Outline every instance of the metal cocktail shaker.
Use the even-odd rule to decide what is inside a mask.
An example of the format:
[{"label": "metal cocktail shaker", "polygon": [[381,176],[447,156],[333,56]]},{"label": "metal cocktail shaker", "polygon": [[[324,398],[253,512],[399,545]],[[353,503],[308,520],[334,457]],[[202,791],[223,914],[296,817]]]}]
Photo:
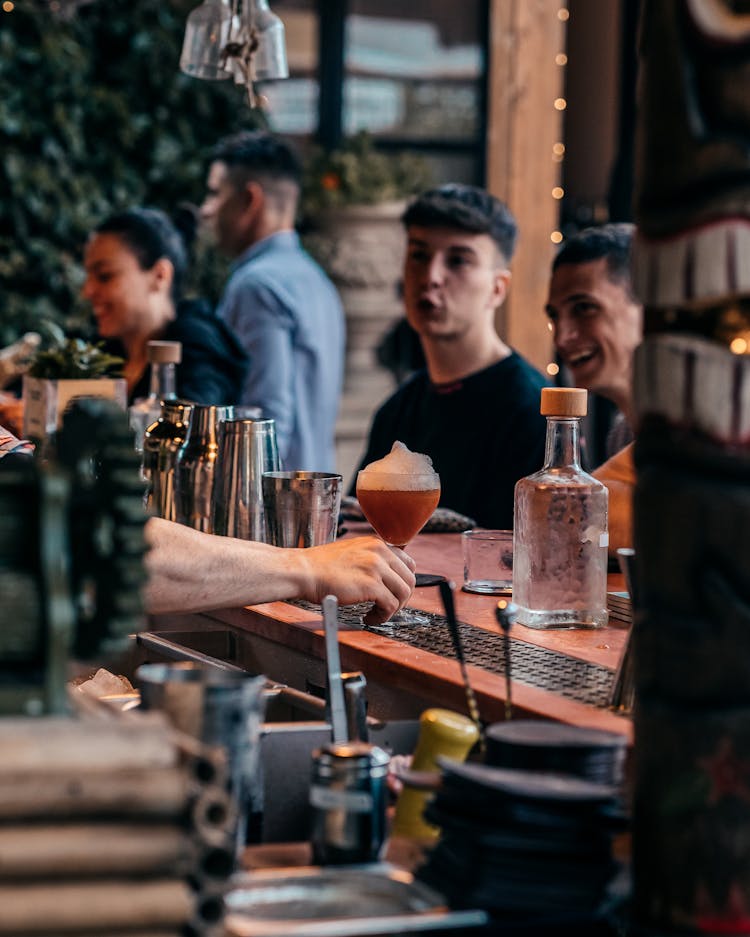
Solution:
[{"label": "metal cocktail shaker", "polygon": [[274,419],[229,419],[218,424],[219,468],[214,481],[212,500],[212,533],[249,540],[265,541],[265,529],[262,478],[264,472],[278,470],[280,466]]},{"label": "metal cocktail shaker", "polygon": [[390,759],[385,751],[375,746],[359,742],[342,742],[325,746],[314,753],[310,794],[310,803],[312,810],[312,834],[313,860],[318,864],[366,863],[378,860],[384,843],[386,830],[387,776]]},{"label": "metal cocktail shaker", "polygon": [[281,547],[308,547],[332,542],[336,537],[341,496],[342,476],[330,473],[298,471],[265,472],[262,482],[266,524],[266,542]]},{"label": "metal cocktail shaker", "polygon": [[175,462],[176,520],[180,523],[204,532],[211,532],[211,504],[214,478],[219,451],[217,436],[218,421],[228,415],[226,407],[194,404],[187,437],[177,453]]},{"label": "metal cocktail shaker", "polygon": [[147,428],[144,438],[143,451],[143,472],[148,485],[146,495],[146,507],[152,510],[157,516],[174,521],[176,517],[175,488],[175,462],[178,451],[187,437],[189,422],[193,404],[184,400],[164,400],[161,404],[161,413],[157,421]]}]

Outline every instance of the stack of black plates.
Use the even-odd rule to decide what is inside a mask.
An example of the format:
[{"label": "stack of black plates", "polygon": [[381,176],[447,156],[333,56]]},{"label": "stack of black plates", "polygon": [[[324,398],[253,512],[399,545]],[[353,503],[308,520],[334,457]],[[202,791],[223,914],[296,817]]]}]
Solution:
[{"label": "stack of black plates", "polygon": [[493,766],[530,771],[538,771],[573,775],[593,782],[618,786],[622,785],[627,747],[627,737],[617,733],[542,721],[520,720],[493,724],[486,731],[486,763]]},{"label": "stack of black plates", "polygon": [[[608,783],[621,778],[625,739],[615,742],[609,733],[600,733],[604,751],[594,752],[596,745],[576,746],[563,725],[559,749],[568,752],[570,761],[557,764],[552,772],[538,750],[549,756],[554,747],[542,728],[536,738],[540,745],[528,744],[534,723],[508,723],[488,730],[488,755],[514,764],[514,768],[442,760],[442,784],[424,816],[442,829],[442,836],[417,876],[444,894],[451,907],[472,907],[487,910],[501,934],[608,934],[607,911],[612,907],[621,869],[613,857],[613,839],[628,826],[621,804],[619,783]],[[519,742],[515,752],[509,739],[515,724]],[[535,757],[543,760],[543,770],[536,768]]]}]

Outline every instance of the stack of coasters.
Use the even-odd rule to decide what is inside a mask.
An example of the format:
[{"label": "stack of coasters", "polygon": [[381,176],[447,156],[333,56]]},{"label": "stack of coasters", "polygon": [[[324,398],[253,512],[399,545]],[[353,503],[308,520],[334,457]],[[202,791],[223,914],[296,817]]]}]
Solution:
[{"label": "stack of coasters", "polygon": [[612,591],[607,593],[607,606],[611,620],[620,622],[628,625],[632,625],[632,603],[628,592],[622,591]]},{"label": "stack of coasters", "polygon": [[614,734],[549,723],[520,721],[492,725],[487,732],[487,755],[495,764],[460,763],[441,760],[442,782],[435,799],[428,805],[424,817],[442,829],[441,838],[417,876],[446,895],[450,906],[480,908],[488,912],[499,933],[537,935],[567,932],[582,934],[608,934],[607,913],[615,902],[615,883],[620,884],[621,867],[613,855],[613,839],[628,827],[621,801],[621,785],[627,739]]},{"label": "stack of coasters", "polygon": [[497,723],[489,726],[486,733],[486,762],[491,766],[569,775],[593,782],[619,787],[623,784],[627,744],[626,736],[618,733],[543,721],[519,720]]}]

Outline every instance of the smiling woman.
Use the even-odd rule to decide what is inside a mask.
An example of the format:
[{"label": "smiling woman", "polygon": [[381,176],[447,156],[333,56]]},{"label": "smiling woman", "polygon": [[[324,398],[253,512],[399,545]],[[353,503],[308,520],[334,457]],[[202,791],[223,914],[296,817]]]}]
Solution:
[{"label": "smiling woman", "polygon": [[157,339],[182,342],[182,362],[177,372],[177,395],[208,404],[230,404],[238,401],[247,363],[246,356],[233,334],[214,315],[205,302],[183,299],[181,295],[187,263],[187,250],[182,236],[164,213],[158,210],[136,208],[110,216],[95,229],[87,244],[84,258],[86,273],[82,294],[91,304],[100,337],[106,341],[108,350],[125,357],[124,375],[127,381],[129,401],[148,394],[148,379],[146,349],[148,341]]}]

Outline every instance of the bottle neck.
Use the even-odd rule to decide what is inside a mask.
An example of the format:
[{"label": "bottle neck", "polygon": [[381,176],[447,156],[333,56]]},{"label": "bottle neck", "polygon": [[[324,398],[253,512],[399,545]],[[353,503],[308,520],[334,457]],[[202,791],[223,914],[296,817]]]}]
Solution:
[{"label": "bottle neck", "polygon": [[161,400],[176,398],[175,363],[162,363],[156,362],[151,364],[149,397]]},{"label": "bottle neck", "polygon": [[580,418],[548,416],[547,421],[545,460],[544,468],[572,468],[580,471]]}]

